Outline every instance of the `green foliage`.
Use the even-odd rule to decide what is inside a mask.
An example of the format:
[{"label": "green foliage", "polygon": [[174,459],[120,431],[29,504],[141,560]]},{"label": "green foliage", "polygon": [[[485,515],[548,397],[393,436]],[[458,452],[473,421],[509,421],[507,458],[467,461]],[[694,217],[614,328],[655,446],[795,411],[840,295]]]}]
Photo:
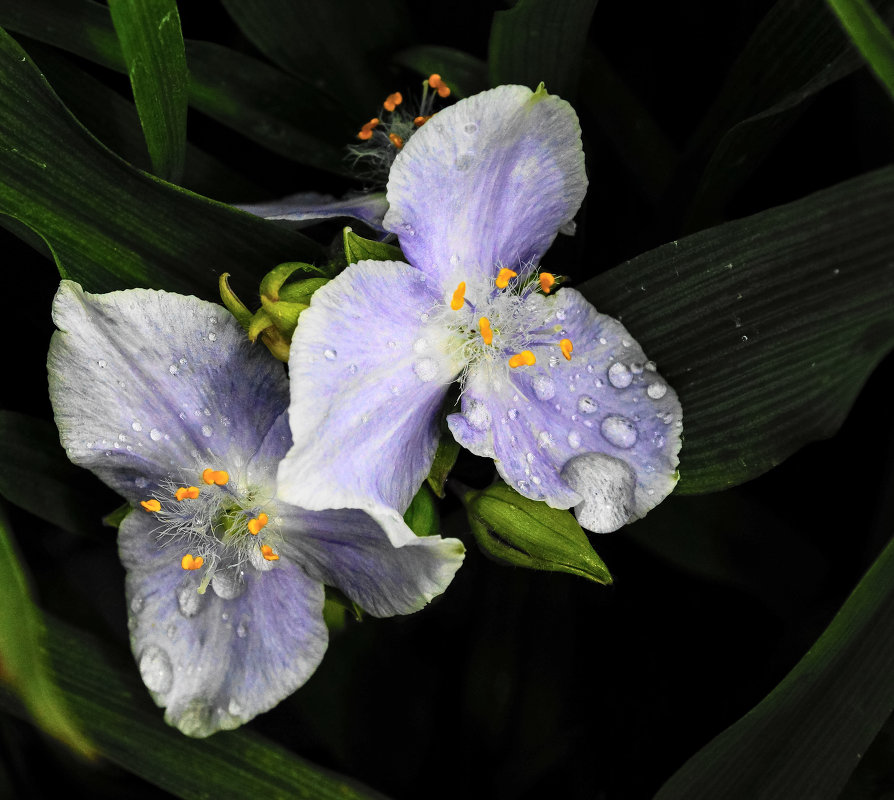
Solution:
[{"label": "green foliage", "polygon": [[343,233],[344,253],[347,264],[356,263],[363,260],[390,261],[405,261],[403,254],[398,246],[366,239],[355,234],[350,227],[345,227]]},{"label": "green foliage", "polygon": [[155,174],[165,180],[179,184],[183,172],[186,147],[186,125],[188,78],[184,46],[176,0],[112,0],[109,9],[127,67],[135,101]]},{"label": "green foliage", "polygon": [[840,20],[842,25],[872,69],[894,99],[894,38],[881,18],[865,0],[826,0]]},{"label": "green foliage", "polygon": [[414,533],[419,537],[438,535],[440,526],[438,511],[432,491],[424,483],[412,500],[404,515],[404,520]]}]

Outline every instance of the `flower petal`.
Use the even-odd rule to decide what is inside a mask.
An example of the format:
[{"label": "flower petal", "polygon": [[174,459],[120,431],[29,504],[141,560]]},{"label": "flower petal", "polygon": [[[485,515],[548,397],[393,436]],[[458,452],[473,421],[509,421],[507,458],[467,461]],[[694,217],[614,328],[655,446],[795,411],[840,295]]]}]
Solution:
[{"label": "flower petal", "polygon": [[278,512],[284,530],[282,552],[301,566],[312,577],[337,588],[371,614],[378,617],[412,613],[422,608],[434,597],[442,593],[450,583],[464,558],[464,547],[458,539],[443,539],[439,536],[417,537],[398,548],[391,543],[381,526],[365,513],[351,509],[309,512],[293,507],[279,507]]},{"label": "flower petal", "polygon": [[314,294],[311,306],[302,313],[292,341],[290,357],[291,399],[289,414],[294,445],[278,469],[278,495],[286,502],[306,509],[353,508],[365,510],[385,528],[396,547],[416,538],[401,516],[429,470],[437,445],[437,414],[448,385],[462,367],[445,354],[444,332],[426,318],[435,302],[424,274],[401,262],[364,261],[352,266]]},{"label": "flower petal", "polygon": [[153,519],[135,511],[123,521],[119,535],[119,553],[127,572],[126,583],[132,648],[144,681],[157,705],[166,708],[165,720],[190,736],[203,737],[222,729],[235,728],[277,704],[303,684],[318,666],[327,647],[328,633],[322,617],[323,585],[283,558],[272,569],[262,573],[246,566],[244,591],[231,599],[222,599],[211,586],[201,595],[196,591],[201,575],[181,569],[179,561],[182,554],[171,547],[160,547],[153,537]]},{"label": "flower petal", "polygon": [[582,203],[587,184],[577,116],[568,103],[541,90],[535,93],[524,86],[501,86],[466,99],[438,113],[412,137],[392,165],[387,190],[389,209],[383,227],[398,235],[402,250],[410,262],[436,279],[443,291],[452,291],[460,281],[492,278],[500,268],[538,262],[552,242],[559,228],[570,221]]},{"label": "flower petal", "polygon": [[384,191],[347,197],[340,200],[328,195],[310,192],[294,194],[274,201],[250,204],[240,204],[235,207],[264,219],[303,222],[309,225],[325,219],[348,217],[362,221],[375,230],[383,232],[382,220],[389,207]]},{"label": "flower petal", "polygon": [[225,461],[230,465],[255,451],[287,402],[288,383],[281,366],[261,348],[253,348],[232,316],[223,307],[194,298],[141,288],[93,296],[71,281],[63,281],[54,301],[53,318],[59,329],[52,337],[48,360],[50,395],[62,441],[72,462],[90,469],[132,503],[144,498],[164,478],[181,479],[178,470],[192,465],[217,467]]},{"label": "flower petal", "polygon": [[460,413],[447,418],[456,440],[477,454],[495,458],[500,475],[523,495],[561,509],[574,506],[581,525],[591,530],[605,533],[641,517],[668,495],[676,483],[682,412],[676,394],[659,375],[621,323],[596,311],[576,290],[565,288],[545,300],[547,324],[560,326],[554,337],[569,338],[575,347],[570,361],[565,359],[556,343],[532,346],[537,364],[512,370],[501,360],[479,364],[469,373]]}]

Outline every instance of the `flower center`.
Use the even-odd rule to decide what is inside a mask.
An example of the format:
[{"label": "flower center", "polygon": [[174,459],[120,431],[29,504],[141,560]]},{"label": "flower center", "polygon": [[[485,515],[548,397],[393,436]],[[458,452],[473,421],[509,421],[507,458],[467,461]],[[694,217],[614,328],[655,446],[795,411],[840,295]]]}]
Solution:
[{"label": "flower center", "polygon": [[195,477],[197,485],[181,485],[167,480],[151,498],[141,501],[140,505],[159,522],[154,532],[163,546],[175,546],[185,551],[179,565],[186,571],[205,569],[198,590],[202,594],[216,574],[219,580],[226,574],[228,582],[240,581],[246,563],[262,571],[270,569],[279,556],[273,548],[278,538],[276,520],[270,516],[272,495],[252,486],[240,486],[226,471],[208,467]]}]

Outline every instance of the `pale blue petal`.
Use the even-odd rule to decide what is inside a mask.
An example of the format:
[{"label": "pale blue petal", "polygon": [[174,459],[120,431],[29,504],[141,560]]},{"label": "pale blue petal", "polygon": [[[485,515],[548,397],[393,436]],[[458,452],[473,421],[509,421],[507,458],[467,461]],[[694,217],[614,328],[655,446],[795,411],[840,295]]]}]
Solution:
[{"label": "pale blue petal", "polygon": [[381,617],[411,613],[424,607],[431,599],[445,591],[464,559],[464,547],[458,539],[443,539],[439,536],[417,537],[399,548],[393,545],[380,525],[364,512],[348,509],[311,512],[296,508],[280,506],[277,512],[285,531],[280,551],[297,563],[312,577],[337,588],[373,616]]},{"label": "pale blue petal", "polygon": [[582,202],[587,184],[577,116],[568,103],[543,91],[534,94],[527,87],[507,85],[467,98],[433,116],[409,141],[392,165],[387,190],[389,209],[383,222],[386,229],[397,234],[403,251],[410,262],[437,280],[443,291],[452,291],[459,282],[493,277],[500,268],[538,262],[560,228],[571,220]]},{"label": "pale blue petal", "polygon": [[259,572],[246,565],[242,594],[224,600],[210,586],[202,596],[195,591],[201,575],[180,569],[178,549],[158,547],[152,532],[155,523],[152,517],[135,510],[123,521],[119,534],[119,553],[127,572],[126,583],[132,648],[145,684],[158,705],[166,708],[165,720],[190,736],[204,737],[218,730],[234,728],[269,709],[300,687],[320,664],[329,638],[322,616],[324,593],[322,585],[285,559],[280,559],[270,571]]},{"label": "pale blue petal", "polygon": [[364,261],[352,266],[314,294],[310,308],[302,313],[292,341],[289,365],[291,381],[290,423],[294,445],[279,468],[278,491],[281,500],[306,509],[353,508],[364,510],[383,525],[396,546],[416,539],[401,516],[430,469],[438,438],[437,415],[448,386],[462,367],[446,354],[446,331],[427,317],[436,302],[422,273],[403,263]]},{"label": "pale blue petal", "polygon": [[[559,508],[575,507],[580,523],[591,530],[604,533],[643,516],[669,494],[676,482],[682,413],[678,399],[624,327],[612,318],[599,314],[577,291],[565,288],[544,300],[546,327],[557,326],[561,329],[531,348],[537,359],[536,365],[510,370],[504,358],[479,364],[470,371],[463,396],[462,413],[448,416],[449,427],[459,442],[477,454],[495,458],[500,475],[523,495]],[[575,348],[570,361],[564,360],[556,343],[561,338],[570,338]]]},{"label": "pale blue petal", "polygon": [[231,315],[223,307],[194,298],[141,288],[100,295],[87,294],[75,282],[63,281],[54,301],[53,314],[58,330],[52,337],[48,360],[50,395],[63,444],[73,462],[91,470],[132,503],[147,497],[162,479],[183,480],[182,469],[233,468],[256,450],[275,420],[287,408],[288,382],[281,366],[261,347],[253,347]]},{"label": "pale blue petal", "polygon": [[337,199],[330,195],[309,192],[295,194],[270,202],[236,205],[239,209],[266,219],[300,222],[311,224],[326,219],[348,217],[362,221],[372,228],[384,232],[382,225],[383,218],[388,209],[388,203],[384,192],[363,194]]}]

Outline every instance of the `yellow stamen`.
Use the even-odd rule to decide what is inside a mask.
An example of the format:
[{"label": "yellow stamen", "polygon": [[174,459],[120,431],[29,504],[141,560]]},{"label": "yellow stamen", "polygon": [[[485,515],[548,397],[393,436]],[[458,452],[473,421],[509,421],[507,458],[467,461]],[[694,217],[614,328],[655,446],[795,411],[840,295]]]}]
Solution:
[{"label": "yellow stamen", "polygon": [[140,502],[141,506],[148,512],[157,512],[161,510],[161,506],[160,502],[156,499],[151,499]]},{"label": "yellow stamen", "polygon": [[373,118],[362,126],[360,131],[356,137],[362,140],[367,140],[371,138],[373,134],[373,130],[377,127],[380,121],[378,118]]},{"label": "yellow stamen", "polygon": [[279,560],[279,555],[275,553],[270,545],[261,545],[261,553],[265,560],[272,561]]},{"label": "yellow stamen", "polygon": [[181,487],[176,490],[175,495],[177,501],[182,501],[187,498],[192,499],[196,499],[199,494],[199,489],[193,485],[189,487]]},{"label": "yellow stamen", "polygon": [[513,356],[509,359],[509,366],[512,368],[516,368],[523,365],[529,366],[536,363],[536,356],[529,350],[525,350]]},{"label": "yellow stamen", "polygon": [[267,514],[262,512],[257,517],[250,520],[249,521],[247,526],[250,533],[256,535],[267,525],[269,518]]},{"label": "yellow stamen", "polygon": [[479,325],[481,336],[487,346],[492,344],[493,333],[488,318],[482,316],[479,320]]},{"label": "yellow stamen", "polygon": [[448,97],[451,92],[450,88],[445,84],[439,74],[431,74],[428,80],[429,86],[437,91],[439,97],[444,98]]},{"label": "yellow stamen", "polygon": [[453,294],[450,305],[453,310],[458,310],[463,307],[464,301],[464,296],[466,288],[466,282],[460,282]]},{"label": "yellow stamen", "polygon": [[395,133],[389,133],[388,137],[391,142],[395,148],[399,150],[403,147],[404,143],[403,139]]},{"label": "yellow stamen", "polygon": [[549,294],[552,286],[556,283],[555,277],[551,273],[545,272],[541,272],[539,275],[539,280],[541,289],[545,294]]},{"label": "yellow stamen", "polygon": [[570,361],[573,349],[573,345],[570,339],[565,338],[559,341],[559,346],[565,359]]},{"label": "yellow stamen", "polygon": [[401,104],[403,100],[402,96],[400,92],[396,92],[389,95],[383,103],[384,108],[389,112],[393,112],[397,106]]},{"label": "yellow stamen", "polygon": [[507,287],[510,279],[518,276],[516,272],[507,268],[501,268],[495,281],[495,284],[498,288],[503,289]]},{"label": "yellow stamen", "polygon": [[214,470],[210,468],[203,469],[202,476],[203,482],[208,485],[216,484],[220,486],[228,484],[229,476],[227,472],[222,470]]},{"label": "yellow stamen", "polygon": [[194,558],[192,554],[188,553],[181,558],[181,566],[184,570],[193,571],[199,569],[203,566],[204,560],[200,555]]},{"label": "yellow stamen", "polygon": [[429,115],[425,116],[417,116],[414,120],[414,124],[416,127],[420,127],[428,121],[434,115]]}]

